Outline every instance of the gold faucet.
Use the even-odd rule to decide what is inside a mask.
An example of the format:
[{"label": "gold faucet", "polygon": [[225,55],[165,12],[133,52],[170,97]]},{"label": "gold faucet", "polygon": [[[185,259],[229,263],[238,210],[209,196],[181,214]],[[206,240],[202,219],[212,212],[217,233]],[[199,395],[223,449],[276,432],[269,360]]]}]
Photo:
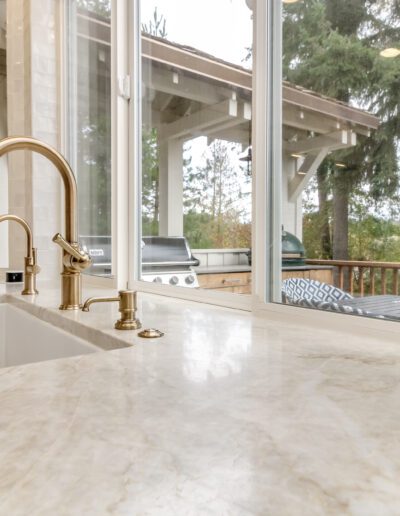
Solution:
[{"label": "gold faucet", "polygon": [[66,231],[65,240],[60,234],[56,234],[52,240],[63,248],[63,270],[61,274],[62,279],[61,292],[61,304],[59,308],[62,310],[75,310],[81,308],[81,272],[91,265],[91,260],[87,253],[82,251],[78,243],[77,218],[77,187],[75,177],[70,166],[63,156],[50,146],[43,142],[29,137],[10,137],[0,140],[0,157],[9,152],[16,150],[29,150],[41,154],[54,164],[60,174],[64,184],[65,196],[65,219]]},{"label": "gold faucet", "polygon": [[137,295],[135,291],[129,290],[120,290],[118,297],[92,297],[86,300],[83,306],[82,310],[88,313],[90,304],[104,302],[119,302],[119,312],[121,313],[121,317],[115,324],[115,328],[119,330],[135,330],[141,328],[141,322],[136,318],[137,302]]},{"label": "gold faucet", "polygon": [[21,294],[24,295],[31,295],[38,294],[36,287],[36,275],[40,272],[40,268],[37,264],[37,250],[33,246],[33,240],[31,228],[25,220],[15,215],[7,214],[0,216],[0,223],[6,221],[14,221],[20,224],[25,230],[27,238],[27,256],[25,257],[24,278],[24,288]]}]

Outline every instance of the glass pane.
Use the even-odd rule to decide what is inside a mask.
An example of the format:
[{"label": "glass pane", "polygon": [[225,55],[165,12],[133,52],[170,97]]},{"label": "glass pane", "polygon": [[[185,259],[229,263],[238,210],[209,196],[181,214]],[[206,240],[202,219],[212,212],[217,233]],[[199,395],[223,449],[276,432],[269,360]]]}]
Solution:
[{"label": "glass pane", "polygon": [[147,0],[141,3],[142,18],[143,130],[142,155],[142,280],[191,288],[201,288],[248,295],[251,291],[251,98],[252,74],[251,70],[252,16],[244,0],[165,1]]},{"label": "glass pane", "polygon": [[381,2],[350,0],[303,0],[293,3],[283,2],[283,138],[284,151],[283,160],[283,287],[284,301],[297,305],[374,317],[400,318],[398,276],[400,265],[399,136],[398,100],[400,53],[400,10],[397,2]]},{"label": "glass pane", "polygon": [[78,181],[79,209],[79,227],[80,243],[91,255],[93,264],[88,273],[100,275],[111,275],[111,269],[111,8],[109,0],[78,0],[71,3],[69,40],[70,44],[70,137],[71,161]]}]

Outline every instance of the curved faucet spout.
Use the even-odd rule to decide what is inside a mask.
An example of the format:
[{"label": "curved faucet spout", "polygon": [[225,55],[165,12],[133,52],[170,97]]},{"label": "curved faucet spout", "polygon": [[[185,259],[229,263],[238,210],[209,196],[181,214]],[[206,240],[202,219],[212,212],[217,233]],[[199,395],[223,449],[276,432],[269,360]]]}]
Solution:
[{"label": "curved faucet spout", "polygon": [[22,218],[15,215],[9,214],[5,214],[7,215],[1,215],[0,218],[0,223],[6,221],[12,221],[16,222],[21,225],[24,229],[26,233],[27,239],[27,257],[32,259],[33,255],[33,238],[31,229],[27,222],[23,219]]},{"label": "curved faucet spout", "polygon": [[65,192],[65,205],[66,215],[65,222],[66,226],[65,237],[71,243],[75,243],[78,241],[77,220],[77,187],[74,174],[70,166],[64,157],[57,151],[45,143],[30,137],[8,137],[0,141],[0,157],[14,150],[29,150],[41,154],[54,164],[61,176],[64,184]]},{"label": "curved faucet spout", "polygon": [[37,250],[33,246],[33,238],[31,229],[26,220],[18,216],[11,214],[7,214],[3,215],[0,215],[0,223],[6,221],[14,221],[21,225],[25,229],[27,240],[27,253],[25,258],[24,281],[24,288],[21,295],[31,295],[38,294],[36,287],[36,275],[40,272],[40,268],[37,264]]},{"label": "curved faucet spout", "polygon": [[65,220],[66,230],[65,239],[58,234],[54,237],[54,241],[63,248],[63,262],[62,283],[61,302],[60,309],[65,310],[75,310],[81,308],[81,272],[91,265],[91,260],[89,255],[80,249],[78,242],[77,217],[77,187],[75,177],[70,166],[63,156],[50,146],[43,142],[29,137],[8,137],[0,141],[0,157],[11,151],[18,150],[28,150],[40,154],[48,159],[56,168],[60,174],[64,183],[65,197]]}]

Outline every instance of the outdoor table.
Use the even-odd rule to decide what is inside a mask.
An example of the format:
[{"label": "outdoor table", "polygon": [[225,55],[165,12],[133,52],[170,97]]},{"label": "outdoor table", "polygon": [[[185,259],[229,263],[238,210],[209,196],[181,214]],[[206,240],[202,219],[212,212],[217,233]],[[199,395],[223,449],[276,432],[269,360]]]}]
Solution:
[{"label": "outdoor table", "polygon": [[400,319],[400,296],[390,295],[378,295],[376,296],[368,296],[360,298],[356,298],[345,300],[337,301],[337,304],[343,306],[348,306],[361,309],[370,312],[371,316],[377,317],[378,316],[382,316],[393,319]]}]

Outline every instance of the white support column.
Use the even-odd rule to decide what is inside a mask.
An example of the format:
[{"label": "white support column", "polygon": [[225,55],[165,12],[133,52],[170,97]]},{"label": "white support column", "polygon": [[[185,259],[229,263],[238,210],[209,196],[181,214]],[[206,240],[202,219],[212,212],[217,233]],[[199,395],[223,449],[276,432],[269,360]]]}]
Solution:
[{"label": "white support column", "polygon": [[160,211],[159,232],[160,236],[183,236],[183,140],[179,139],[172,139],[159,143],[159,163],[160,185],[159,197]]}]

